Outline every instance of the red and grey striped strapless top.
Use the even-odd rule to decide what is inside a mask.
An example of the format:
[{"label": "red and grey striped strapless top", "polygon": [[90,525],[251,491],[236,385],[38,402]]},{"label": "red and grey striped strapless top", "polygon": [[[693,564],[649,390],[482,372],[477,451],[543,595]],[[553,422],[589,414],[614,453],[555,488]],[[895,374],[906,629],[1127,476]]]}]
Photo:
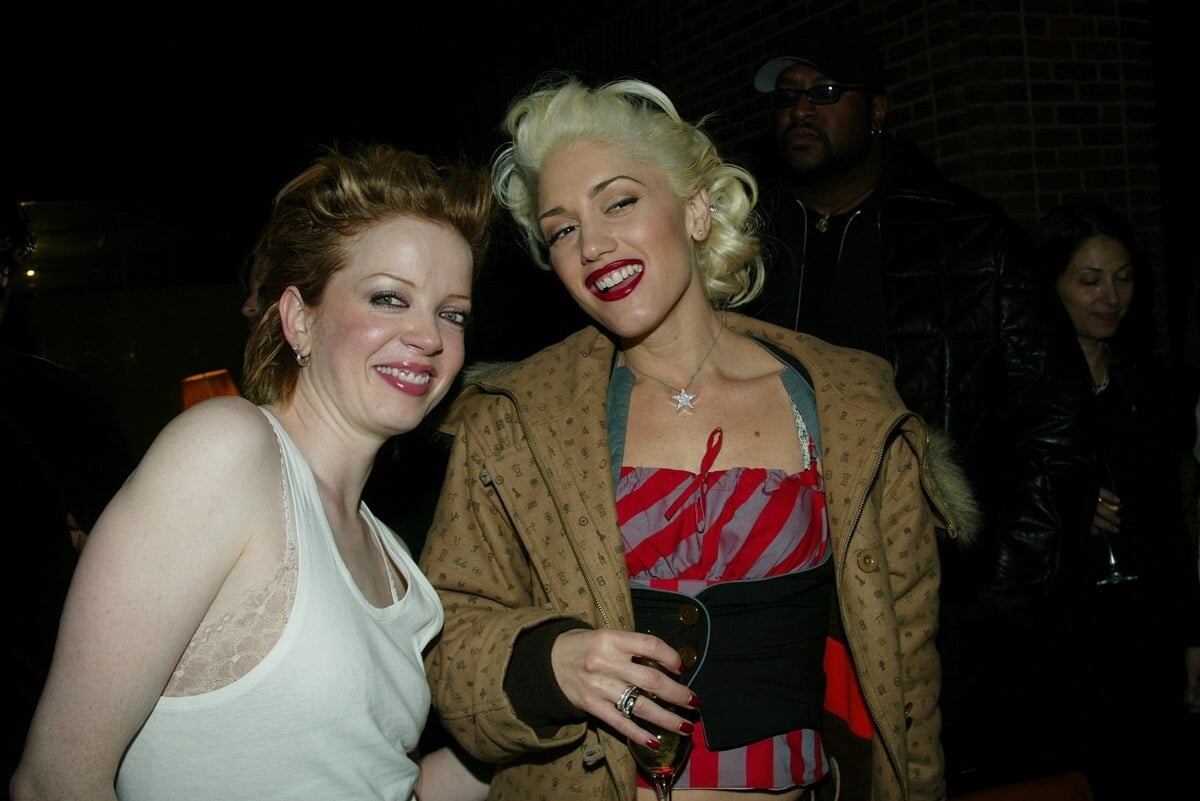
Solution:
[{"label": "red and grey striped strapless top", "polygon": [[[713,430],[698,473],[675,469],[623,466],[616,489],[618,518],[625,546],[627,571],[633,584],[693,595],[719,582],[763,579],[811,569],[832,558],[823,487],[815,446],[806,435],[800,439],[809,452],[808,467],[793,475],[778,469],[743,467],[711,471],[721,447],[722,430]],[[692,751],[675,784],[675,788],[780,789],[814,784],[830,770],[818,731],[799,729],[733,749],[711,752],[707,747],[701,722],[696,723]]]}]

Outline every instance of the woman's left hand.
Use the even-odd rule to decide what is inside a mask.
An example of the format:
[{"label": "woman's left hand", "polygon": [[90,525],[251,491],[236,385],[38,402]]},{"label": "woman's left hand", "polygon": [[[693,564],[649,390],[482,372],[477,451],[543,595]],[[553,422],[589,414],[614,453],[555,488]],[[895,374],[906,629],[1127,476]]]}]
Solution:
[{"label": "woman's left hand", "polygon": [[1091,534],[1098,535],[1105,533],[1115,534],[1119,533],[1121,520],[1119,512],[1121,505],[1120,498],[1110,489],[1101,487],[1099,491],[1098,500],[1091,527]]},{"label": "woman's left hand", "polygon": [[[608,629],[572,629],[558,636],[551,652],[551,662],[555,677],[566,698],[577,708],[602,721],[623,735],[645,743],[654,737],[637,722],[642,719],[660,726],[690,733],[690,722],[659,706],[654,698],[682,707],[694,706],[698,701],[688,686],[670,678],[682,670],[680,653],[658,637],[648,634]],[[628,713],[618,708],[626,688],[635,688],[638,692]],[[636,662],[635,658],[656,662],[666,668],[667,672]]]}]

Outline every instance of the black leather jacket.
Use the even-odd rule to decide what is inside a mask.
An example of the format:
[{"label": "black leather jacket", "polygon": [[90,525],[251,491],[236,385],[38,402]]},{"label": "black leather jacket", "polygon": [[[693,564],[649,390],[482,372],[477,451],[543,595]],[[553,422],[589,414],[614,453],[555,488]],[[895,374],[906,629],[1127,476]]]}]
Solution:
[{"label": "black leather jacket", "polygon": [[[943,624],[952,627],[956,616],[999,615],[1008,621],[1035,618],[1061,583],[1064,560],[1078,547],[1092,513],[1095,484],[1081,427],[1083,398],[1077,378],[1078,346],[1061,304],[1032,280],[1028,238],[1022,229],[991,202],[948,180],[923,156],[902,142],[886,139],[887,175],[863,210],[850,220],[838,254],[840,266],[877,259],[888,349],[900,395],[931,427],[944,429],[954,443],[984,514],[979,539],[971,544],[943,543]],[[745,311],[772,322],[805,330],[798,316],[805,256],[806,210],[783,187],[763,182],[760,211],[767,223],[763,235],[768,280],[760,299]]]}]

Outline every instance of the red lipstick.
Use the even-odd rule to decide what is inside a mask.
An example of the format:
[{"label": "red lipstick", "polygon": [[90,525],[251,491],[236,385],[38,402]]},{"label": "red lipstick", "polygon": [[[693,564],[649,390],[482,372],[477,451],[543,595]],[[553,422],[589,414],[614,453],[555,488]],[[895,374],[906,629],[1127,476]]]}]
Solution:
[{"label": "red lipstick", "polygon": [[612,262],[588,275],[584,284],[594,296],[606,302],[619,300],[625,297],[635,289],[644,273],[644,265],[640,260],[626,259]]}]

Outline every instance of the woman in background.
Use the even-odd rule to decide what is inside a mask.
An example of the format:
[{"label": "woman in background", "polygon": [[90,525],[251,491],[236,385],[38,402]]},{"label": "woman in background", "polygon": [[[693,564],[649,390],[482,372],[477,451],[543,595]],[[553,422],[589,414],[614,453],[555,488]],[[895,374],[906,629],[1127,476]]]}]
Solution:
[{"label": "woman in background", "polygon": [[1042,221],[1038,246],[1039,269],[1057,292],[1073,324],[1082,353],[1080,381],[1090,381],[1093,399],[1090,423],[1100,482],[1094,519],[1076,572],[1066,592],[1060,635],[1044,662],[1061,670],[1052,698],[1063,725],[1057,745],[1087,772],[1097,799],[1168,797],[1200,791],[1193,767],[1200,743],[1183,739],[1188,726],[1194,733],[1200,710],[1200,585],[1196,555],[1184,522],[1179,458],[1188,447],[1178,431],[1170,370],[1151,350],[1149,271],[1128,220],[1099,203],[1079,202],[1054,208]]},{"label": "woman in background", "polygon": [[[412,430],[447,393],[462,365],[473,278],[483,256],[493,205],[485,174],[465,165],[439,166],[416,154],[376,145],[351,153],[327,153],[281,190],[255,250],[255,273],[268,299],[246,346],[244,397],[220,397],[195,405],[168,424],[97,522],[75,572],[50,673],[11,789],[14,799],[349,799],[409,800],[418,780],[417,744],[430,707],[421,654],[443,623],[437,596],[399,540],[360,500],[377,451],[388,437]],[[455,760],[439,760],[440,767],[460,770]]]}]

